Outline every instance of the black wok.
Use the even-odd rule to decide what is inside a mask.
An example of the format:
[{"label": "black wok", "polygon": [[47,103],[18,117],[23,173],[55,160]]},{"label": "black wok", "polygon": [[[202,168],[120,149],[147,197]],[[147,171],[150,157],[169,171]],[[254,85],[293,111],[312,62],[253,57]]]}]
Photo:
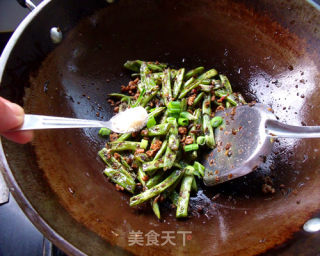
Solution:
[{"label": "black wok", "polygon": [[[28,113],[96,119],[96,111],[100,112],[100,118],[109,118],[113,111],[106,101],[108,93],[118,91],[121,84],[127,84],[131,76],[122,66],[127,59],[159,60],[177,66],[215,68],[229,77],[235,91],[241,91],[248,101],[255,100],[270,105],[281,120],[296,125],[306,124],[311,125],[320,124],[320,85],[319,80],[320,58],[320,12],[306,1],[267,1],[225,0],[221,1],[199,0],[178,1],[174,0],[142,0],[138,1],[120,0],[112,4],[101,1],[70,0],[66,1],[44,1],[20,26],[9,43],[0,61],[0,95],[23,105]],[[57,131],[38,131],[32,145],[17,145],[3,139],[0,159],[4,162],[2,170],[14,196],[23,210],[40,231],[69,255],[252,255],[266,252],[272,255],[313,255],[319,251],[319,235],[306,235],[302,232],[295,235],[307,219],[316,214],[320,208],[320,163],[319,152],[320,140],[302,140],[282,139],[276,143],[274,152],[256,172],[234,181],[211,188],[204,188],[191,201],[192,218],[182,221],[177,221],[169,207],[163,213],[163,221],[157,221],[150,210],[137,210],[129,207],[128,202],[129,195],[115,191],[114,187],[101,173],[105,165],[97,158],[97,152],[104,144],[104,140],[98,137],[96,129]],[[174,231],[176,245],[129,246],[130,232],[139,230],[145,234],[152,230],[161,235],[166,231]],[[56,46],[50,40],[49,31],[52,26],[60,26],[64,36],[62,43]],[[267,176],[271,178],[276,194],[263,194],[261,188]],[[182,235],[178,235],[177,231],[192,231],[183,247]],[[215,200],[211,199],[217,194],[221,195]],[[203,208],[199,213],[197,207]]]}]

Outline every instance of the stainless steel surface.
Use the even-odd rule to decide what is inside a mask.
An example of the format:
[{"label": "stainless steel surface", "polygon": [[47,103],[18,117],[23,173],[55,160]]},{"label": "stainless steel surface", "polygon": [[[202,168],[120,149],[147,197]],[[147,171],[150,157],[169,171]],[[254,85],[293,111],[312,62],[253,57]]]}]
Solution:
[{"label": "stainless steel surface", "polygon": [[13,131],[28,130],[51,129],[74,128],[80,128],[105,127],[114,130],[110,121],[105,121],[91,120],[71,118],[59,117],[36,115],[27,114],[25,117],[24,124],[19,128]]},{"label": "stainless steel surface", "polygon": [[[108,128],[115,132],[119,133],[134,132],[138,131],[146,125],[148,115],[145,109],[141,107],[131,108],[114,116],[108,121],[91,120],[83,119],[59,117],[39,115],[25,114],[24,122],[22,126],[11,131],[33,130],[50,129],[75,128],[94,128],[103,127]],[[137,116],[135,115],[142,111],[145,112],[140,127],[132,127],[131,121],[136,122],[142,116]],[[128,120],[128,115],[130,115],[135,119]],[[120,123],[118,122],[120,118]],[[138,113],[135,111],[139,111]]]},{"label": "stainless steel surface", "polygon": [[272,137],[293,138],[320,138],[320,126],[294,126],[282,123],[278,121],[274,120],[268,120],[266,123],[266,133]]},{"label": "stainless steel surface", "polygon": [[243,176],[255,170],[265,159],[272,151],[272,143],[275,137],[290,138],[320,138],[320,126],[294,126],[285,124],[277,121],[272,109],[262,104],[249,105],[249,104],[219,112],[218,115],[224,118],[224,124],[219,128],[215,130],[215,135],[217,146],[213,151],[212,157],[209,161],[208,167],[205,173],[204,181],[207,186],[212,186],[233,179]]}]

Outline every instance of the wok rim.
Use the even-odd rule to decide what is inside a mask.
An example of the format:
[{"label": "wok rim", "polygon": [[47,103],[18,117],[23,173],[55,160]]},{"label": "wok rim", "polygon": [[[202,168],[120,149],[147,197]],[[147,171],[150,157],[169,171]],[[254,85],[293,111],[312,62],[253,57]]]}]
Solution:
[{"label": "wok rim", "polygon": [[57,246],[66,253],[77,256],[83,256],[87,255],[80,250],[64,238],[43,219],[25,196],[23,192],[20,187],[16,181],[7,161],[4,151],[1,138],[0,139],[0,170],[4,176],[4,178],[7,183],[10,192],[13,196],[24,213],[36,228],[49,240]]},{"label": "wok rim", "polygon": [[[25,196],[23,192],[18,184],[15,179],[7,161],[5,153],[3,147],[1,137],[0,140],[0,170],[3,175],[11,193],[21,209],[35,227],[48,239],[56,245],[66,253],[78,256],[82,256],[87,255],[72,244],[63,237],[55,230],[43,219]],[[43,0],[36,8],[27,15],[19,25],[12,35],[5,47],[1,55],[0,60],[0,87],[1,85],[2,79],[7,65],[6,65],[17,42],[28,26],[33,20],[52,0]]]},{"label": "wok rim", "polygon": [[52,0],[43,0],[39,5],[26,16],[18,26],[10,38],[3,51],[0,57],[0,85],[1,87],[1,83],[8,59],[10,58],[11,53],[15,46],[17,42],[18,41],[25,30],[32,21]]}]

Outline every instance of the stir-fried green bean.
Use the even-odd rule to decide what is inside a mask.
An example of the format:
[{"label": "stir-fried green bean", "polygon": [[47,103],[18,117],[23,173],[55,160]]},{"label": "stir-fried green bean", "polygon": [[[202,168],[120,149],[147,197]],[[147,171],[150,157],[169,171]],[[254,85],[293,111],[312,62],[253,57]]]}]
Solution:
[{"label": "stir-fried green bean", "polygon": [[178,218],[187,217],[188,213],[188,207],[192,182],[194,178],[192,175],[185,175],[182,180],[181,183],[180,191],[180,195],[178,199],[177,205],[176,216]]},{"label": "stir-fried green bean", "polygon": [[241,94],[233,92],[229,79],[224,75],[219,74],[215,69],[205,71],[204,67],[197,67],[187,72],[185,68],[173,69],[162,63],[135,60],[125,62],[124,67],[134,72],[134,80],[128,84],[129,95],[120,93],[109,94],[119,111],[132,107],[142,106],[148,111],[147,127],[138,132],[119,135],[112,133],[109,129],[102,128],[98,134],[104,138],[110,138],[103,149],[99,151],[99,155],[106,165],[106,169],[102,172],[114,182],[119,190],[125,190],[135,195],[130,198],[130,206],[136,206],[147,201],[158,219],[161,217],[160,208],[163,200],[171,200],[172,204],[176,206],[176,218],[187,218],[190,198],[192,192],[197,192],[204,176],[205,166],[197,161],[204,150],[215,148],[214,129],[218,129],[223,122],[223,118],[214,115],[217,110],[231,107],[246,103]]},{"label": "stir-fried green bean", "polygon": [[172,172],[167,178],[157,185],[137,195],[130,198],[130,206],[134,206],[142,203],[158,195],[164,191],[174,183],[184,172],[183,170],[176,170]]}]

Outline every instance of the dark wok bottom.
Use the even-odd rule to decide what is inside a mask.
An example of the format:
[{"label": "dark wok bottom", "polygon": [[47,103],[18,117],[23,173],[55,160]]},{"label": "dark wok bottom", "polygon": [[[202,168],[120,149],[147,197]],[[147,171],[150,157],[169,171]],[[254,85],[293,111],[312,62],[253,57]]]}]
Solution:
[{"label": "dark wok bottom", "polygon": [[[229,76],[235,90],[243,93],[248,100],[256,100],[270,105],[281,120],[299,125],[303,122],[309,125],[320,124],[319,111],[319,75],[318,57],[306,51],[307,42],[279,25],[263,14],[257,14],[252,6],[248,9],[244,4],[227,1],[142,1],[138,4],[133,1],[123,1],[100,11],[81,22],[45,60],[38,71],[31,76],[30,87],[26,92],[25,107],[27,112],[40,114],[92,118],[99,112],[101,119],[110,118],[112,108],[106,103],[108,93],[118,91],[121,84],[127,84],[131,75],[121,67],[127,59],[159,60],[178,66],[195,67],[202,64],[207,68],[214,67]],[[164,209],[162,222],[157,221],[150,210],[138,210],[128,207],[128,194],[116,192],[114,187],[101,173],[104,166],[97,156],[97,151],[104,145],[104,141],[98,137],[96,128],[83,130],[43,131],[37,133],[32,147],[25,146],[25,163],[19,162],[11,152],[15,146],[5,141],[4,147],[16,179],[29,200],[56,230],[67,238],[73,224],[63,227],[59,216],[60,208],[54,209],[52,201],[43,201],[38,193],[50,194],[55,202],[59,202],[76,221],[100,236],[108,242],[140,255],[247,255],[259,253],[284,242],[319,208],[320,180],[319,140],[296,140],[282,139],[276,142],[275,151],[258,171],[240,179],[199,192],[192,200],[191,208],[194,216],[182,222],[175,219],[174,210]],[[139,230],[146,234],[152,229],[159,233],[169,231],[192,231],[192,238],[183,246],[182,236],[176,235],[176,246],[128,246],[129,232]],[[266,195],[262,193],[261,188],[266,176],[270,176],[277,193]],[[73,232],[68,239],[81,248],[92,247],[96,244],[90,240],[87,244]],[[97,254],[103,254],[101,242],[97,243]],[[220,197],[214,201],[210,198],[219,193]],[[201,205],[202,211],[198,212],[196,207]]]}]

